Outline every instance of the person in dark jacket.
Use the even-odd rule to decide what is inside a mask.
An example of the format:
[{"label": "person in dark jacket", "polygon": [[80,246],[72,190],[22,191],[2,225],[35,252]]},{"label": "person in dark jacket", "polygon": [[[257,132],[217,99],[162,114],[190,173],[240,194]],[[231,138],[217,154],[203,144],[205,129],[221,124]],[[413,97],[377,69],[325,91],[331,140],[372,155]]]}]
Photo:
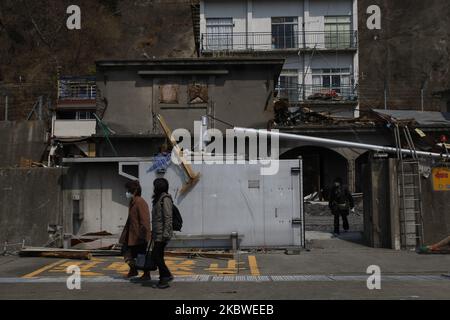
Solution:
[{"label": "person in dark jacket", "polygon": [[169,188],[169,184],[167,180],[163,178],[154,179],[154,191],[152,205],[153,203],[152,212],[152,238],[154,242],[154,246],[152,252],[152,258],[158,268],[160,277],[159,283],[155,287],[162,289],[169,287],[169,282],[173,280],[173,277],[164,260],[164,251],[173,234],[172,218],[173,202],[172,198],[168,192]]},{"label": "person in dark jacket", "polygon": [[339,236],[340,232],[340,221],[339,217],[342,217],[344,231],[347,232],[349,228],[348,218],[350,211],[354,212],[354,201],[352,196],[347,187],[343,185],[341,178],[336,178],[333,186],[330,192],[329,197],[329,206],[334,216],[334,234]]},{"label": "person in dark jacket", "polygon": [[[126,197],[130,200],[129,207],[129,212],[126,224],[119,240],[119,243],[122,244],[122,251],[124,256],[125,262],[129,265],[130,269],[127,278],[138,276],[138,270],[136,269],[135,260],[138,254],[145,254],[148,243],[151,239],[150,220],[150,214],[148,204],[141,196],[142,190],[138,181],[130,181],[125,185],[126,189]],[[140,278],[143,280],[150,280],[150,273],[148,270],[144,270],[144,275]]]}]

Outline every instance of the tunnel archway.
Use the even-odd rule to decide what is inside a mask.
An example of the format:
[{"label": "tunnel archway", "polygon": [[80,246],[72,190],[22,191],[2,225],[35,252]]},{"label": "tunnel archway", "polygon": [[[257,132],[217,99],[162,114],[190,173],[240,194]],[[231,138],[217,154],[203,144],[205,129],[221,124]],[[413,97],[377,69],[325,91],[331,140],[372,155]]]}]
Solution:
[{"label": "tunnel archway", "polygon": [[331,186],[335,178],[339,177],[343,180],[344,184],[348,184],[348,170],[349,166],[348,161],[344,156],[333,150],[328,148],[316,146],[302,146],[290,150],[284,153],[280,157],[280,159],[296,159],[300,156],[302,156],[303,162],[303,173],[304,195],[306,196],[315,192],[319,192],[319,197],[324,200],[328,200],[328,190]]}]

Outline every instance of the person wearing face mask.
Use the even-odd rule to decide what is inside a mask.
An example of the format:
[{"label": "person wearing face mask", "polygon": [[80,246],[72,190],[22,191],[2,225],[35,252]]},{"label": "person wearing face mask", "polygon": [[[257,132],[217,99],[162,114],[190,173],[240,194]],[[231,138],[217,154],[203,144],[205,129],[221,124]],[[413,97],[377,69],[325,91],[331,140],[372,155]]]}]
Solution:
[{"label": "person wearing face mask", "polygon": [[349,225],[348,218],[350,211],[355,212],[354,205],[354,201],[352,196],[347,187],[343,185],[341,178],[336,178],[333,186],[330,193],[329,203],[329,207],[334,215],[334,235],[336,236],[340,234],[340,217],[342,217],[344,231],[347,232],[349,229]]},{"label": "person wearing face mask", "polygon": [[[139,181],[130,181],[125,184],[126,191],[125,195],[129,201],[129,212],[126,224],[120,237],[119,242],[122,246],[122,251],[125,261],[130,267],[127,278],[138,276],[138,271],[136,267],[135,262],[137,255],[146,253],[148,243],[151,239],[150,216],[149,207],[147,203],[141,196],[142,190]],[[144,270],[144,275],[140,278],[143,280],[150,280],[150,271]]]}]

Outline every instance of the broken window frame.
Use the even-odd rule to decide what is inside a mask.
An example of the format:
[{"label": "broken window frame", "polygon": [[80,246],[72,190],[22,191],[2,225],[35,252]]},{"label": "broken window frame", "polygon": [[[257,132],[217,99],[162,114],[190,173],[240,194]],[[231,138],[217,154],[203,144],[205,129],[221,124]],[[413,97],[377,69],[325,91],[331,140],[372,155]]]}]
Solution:
[{"label": "broken window frame", "polygon": [[[190,83],[188,83],[187,87],[187,91],[188,105],[196,106],[200,105],[204,105],[209,103],[209,88],[207,80],[198,80],[196,79]],[[199,86],[206,89],[206,96],[197,95],[197,96],[192,98],[191,95],[191,88],[197,86]],[[198,102],[194,102],[195,98],[196,99],[199,98],[203,101]]]},{"label": "broken window frame", "polygon": [[[297,69],[283,69],[278,80],[277,89],[279,98],[287,98],[289,101],[294,102],[300,101],[300,96],[299,77]],[[283,78],[287,80],[288,81],[283,81]]]},{"label": "broken window frame", "polygon": [[[180,103],[180,85],[174,81],[170,81],[172,82],[163,82],[159,83],[158,88],[158,102],[159,104],[168,105],[179,105]],[[172,90],[174,90],[174,97],[176,98],[170,97],[165,97],[164,94],[164,90],[167,90],[168,87],[172,87]]]},{"label": "broken window frame", "polygon": [[344,97],[348,97],[353,94],[352,81],[352,73],[350,68],[323,68],[321,69],[312,69],[312,86],[311,90],[313,94],[320,92],[323,90],[333,90],[340,95]]}]

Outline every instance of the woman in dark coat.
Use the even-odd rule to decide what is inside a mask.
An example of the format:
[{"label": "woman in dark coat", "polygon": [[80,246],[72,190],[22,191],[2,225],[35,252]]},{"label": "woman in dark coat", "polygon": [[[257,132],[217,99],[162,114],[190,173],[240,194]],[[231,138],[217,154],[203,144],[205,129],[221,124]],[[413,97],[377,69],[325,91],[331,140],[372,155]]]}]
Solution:
[{"label": "woman in dark coat", "polygon": [[169,287],[169,282],[173,280],[173,276],[166,265],[164,258],[164,250],[173,235],[172,216],[173,202],[172,198],[168,192],[169,186],[168,181],[162,177],[154,180],[154,191],[152,205],[153,203],[152,212],[152,238],[154,242],[154,246],[152,252],[152,258],[158,268],[160,277],[159,283],[155,287],[162,289]]},{"label": "woman in dark coat", "polygon": [[[138,271],[135,265],[135,260],[138,254],[144,254],[146,251],[148,243],[151,239],[150,222],[150,214],[148,204],[141,196],[141,187],[138,181],[130,181],[125,186],[127,190],[126,195],[127,199],[130,199],[129,208],[129,212],[127,221],[119,241],[122,245],[122,251],[126,262],[130,268],[127,278],[138,276]],[[141,279],[146,280],[150,279],[150,271],[144,271],[144,274]]]}]

